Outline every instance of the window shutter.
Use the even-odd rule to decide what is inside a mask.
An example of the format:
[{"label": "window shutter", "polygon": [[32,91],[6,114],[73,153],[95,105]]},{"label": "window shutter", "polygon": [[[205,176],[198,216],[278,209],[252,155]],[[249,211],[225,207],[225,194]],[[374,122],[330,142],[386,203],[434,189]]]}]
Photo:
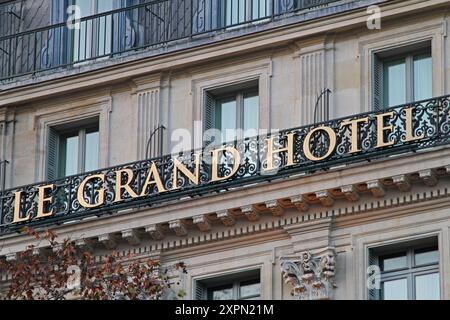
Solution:
[{"label": "window shutter", "polygon": [[58,164],[59,142],[59,138],[58,134],[55,129],[51,128],[49,128],[48,142],[47,155],[47,179],[52,180],[57,178],[58,176]]},{"label": "window shutter", "polygon": [[[369,289],[368,295],[368,299],[371,300],[379,300],[380,298],[380,289],[373,288],[375,289]],[[378,258],[370,249],[369,252],[368,266],[375,265],[379,266]],[[372,275],[367,275],[370,276]]]},{"label": "window shutter", "polygon": [[206,92],[205,95],[205,99],[203,123],[204,140],[204,144],[208,144],[210,143],[212,139],[212,135],[205,132],[209,131],[208,130],[216,128],[216,122],[215,124],[216,114],[216,103],[214,98],[210,93]]},{"label": "window shutter", "polygon": [[206,296],[206,291],[203,285],[202,285],[198,282],[196,282],[195,291],[195,300],[206,300],[205,294]]},{"label": "window shutter", "polygon": [[373,55],[372,76],[372,85],[373,107],[373,111],[379,111],[383,109],[383,82],[384,84],[383,75],[383,64],[379,57],[375,54]]}]

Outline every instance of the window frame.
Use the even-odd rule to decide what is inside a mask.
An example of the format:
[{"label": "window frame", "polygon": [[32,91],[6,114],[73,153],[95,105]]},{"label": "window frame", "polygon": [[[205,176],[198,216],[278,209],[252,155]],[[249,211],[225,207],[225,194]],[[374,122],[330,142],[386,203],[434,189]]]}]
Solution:
[{"label": "window frame", "polygon": [[398,61],[404,61],[405,65],[405,93],[406,103],[415,101],[415,69],[414,64],[416,57],[424,55],[429,55],[430,58],[432,58],[432,53],[431,48],[422,48],[424,49],[419,49],[406,54],[399,54],[390,56],[386,58],[381,59],[383,66],[383,103],[385,106],[389,106],[388,100],[389,100],[387,87],[388,85],[388,81],[386,63]]},{"label": "window frame", "polygon": [[[441,282],[440,265],[440,256],[437,262],[434,262],[422,265],[416,265],[415,254],[419,251],[427,252],[434,251],[440,252],[438,243],[431,244],[430,243],[400,244],[389,249],[384,250],[385,247],[381,247],[369,249],[370,250],[376,250],[377,252],[368,253],[376,260],[380,270],[380,288],[378,294],[378,300],[384,300],[384,283],[388,281],[406,279],[407,283],[407,300],[416,300],[416,277],[418,276],[430,274],[439,274],[439,282]],[[403,267],[386,271],[383,270],[383,260],[389,257],[394,257],[397,256],[406,256],[406,267]],[[442,298],[442,293],[439,285],[439,297]]]},{"label": "window frame", "polygon": [[[240,300],[261,299],[263,291],[262,284],[261,269],[250,269],[248,270],[211,277],[195,280],[194,285],[196,294],[195,299],[208,300],[212,300],[214,290],[219,290],[228,288],[232,288],[232,296],[230,300]],[[242,297],[241,294],[241,287],[255,283],[259,284],[259,293]],[[198,294],[199,288],[201,292],[201,298],[199,298]]]},{"label": "window frame", "polygon": [[87,134],[97,132],[99,135],[99,127],[98,123],[87,125],[78,129],[66,130],[58,132],[59,136],[59,148],[60,152],[59,155],[57,173],[58,171],[58,177],[66,177],[66,172],[65,174],[67,160],[65,150],[66,152],[66,142],[68,138],[73,137],[78,137],[78,152],[77,169],[77,173],[81,173],[86,172],[86,138]]}]

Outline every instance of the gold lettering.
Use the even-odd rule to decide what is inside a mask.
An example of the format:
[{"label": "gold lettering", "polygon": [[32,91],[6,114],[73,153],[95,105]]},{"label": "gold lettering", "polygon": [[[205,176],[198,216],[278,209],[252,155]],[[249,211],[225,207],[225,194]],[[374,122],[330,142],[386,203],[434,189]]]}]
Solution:
[{"label": "gold lettering", "polygon": [[[212,155],[212,177],[211,182],[220,181],[228,179],[235,175],[239,168],[241,160],[241,158],[240,154],[238,150],[232,147],[222,147],[224,148],[216,149],[211,151]],[[223,177],[219,177],[218,175],[219,153],[224,151],[232,154],[234,159],[233,169],[229,175]]]},{"label": "gold lettering", "polygon": [[[116,181],[115,194],[115,198],[114,202],[119,202],[123,200],[122,197],[122,189],[123,189],[133,198],[137,198],[138,196],[132,189],[129,184],[131,183],[134,177],[134,172],[130,169],[125,169],[117,171],[116,172]],[[122,176],[125,172],[127,175],[127,181],[124,185],[122,182]]]},{"label": "gold lettering", "polygon": [[175,158],[173,159],[174,163],[173,176],[173,185],[172,190],[175,190],[179,188],[178,185],[178,170],[182,172],[190,181],[196,185],[200,184],[199,183],[200,161],[200,154],[196,154],[194,155],[195,159],[195,164],[196,166],[194,175],[191,171],[188,170],[188,169],[184,164],[177,159]]},{"label": "gold lettering", "polygon": [[105,191],[103,188],[97,192],[99,193],[97,203],[91,204],[86,201],[84,196],[84,192],[86,184],[90,181],[95,179],[99,179],[104,183],[105,179],[105,175],[104,174],[101,174],[97,175],[93,175],[85,178],[80,185],[78,189],[77,196],[78,202],[79,200],[80,205],[86,208],[95,208],[100,206],[104,204],[104,199]]},{"label": "gold lettering", "polygon": [[404,142],[409,142],[422,139],[426,136],[424,131],[420,136],[414,136],[413,121],[413,112],[414,108],[412,107],[405,110],[406,115],[405,119],[406,125],[406,130]]},{"label": "gold lettering", "polygon": [[21,217],[21,212],[20,208],[21,202],[22,191],[17,191],[19,192],[15,192],[15,201],[14,214],[13,223],[18,223],[27,221],[30,219],[30,215],[28,214],[27,216],[23,217]]},{"label": "gold lettering", "polygon": [[53,215],[53,207],[51,211],[47,212],[46,213],[44,208],[46,203],[50,203],[54,200],[52,196],[46,197],[45,195],[47,190],[53,191],[56,185],[53,184],[44,186],[38,188],[38,211],[36,217],[37,218],[44,218]]},{"label": "gold lettering", "polygon": [[342,128],[346,126],[351,125],[351,149],[350,153],[355,153],[360,151],[358,144],[358,138],[359,138],[358,134],[359,124],[362,123],[368,123],[369,119],[370,118],[366,117],[364,118],[351,120],[342,122],[341,127]]},{"label": "gold lettering", "polygon": [[290,166],[294,164],[293,147],[294,133],[290,133],[288,134],[287,135],[287,145],[285,148],[281,148],[276,150],[273,149],[274,139],[276,138],[272,137],[266,140],[267,144],[267,166],[264,170],[269,171],[267,170],[272,170],[274,169],[273,164],[273,155],[276,153],[287,152],[288,154],[288,160],[286,166]]},{"label": "gold lettering", "polygon": [[376,148],[379,148],[392,145],[396,142],[392,140],[388,142],[385,142],[385,133],[387,133],[387,131],[393,131],[393,125],[391,124],[386,126],[384,125],[386,118],[387,117],[391,118],[394,116],[394,112],[389,112],[385,113],[376,115],[377,119],[377,144]]},{"label": "gold lettering", "polygon": [[[327,126],[320,126],[310,131],[305,138],[303,145],[303,150],[306,157],[308,159],[312,161],[320,161],[325,159],[329,157],[333,152],[336,146],[336,134],[333,129]],[[314,133],[318,132],[319,131],[323,131],[327,133],[329,137],[329,141],[330,141],[328,148],[327,153],[321,157],[317,157],[313,155],[310,149],[310,140]]]},{"label": "gold lettering", "polygon": [[[142,197],[147,195],[147,190],[149,185],[155,184],[157,187],[159,193],[167,190],[164,187],[160,177],[156,166],[154,162],[153,161],[149,171],[140,196]],[[153,175],[154,179],[152,181],[151,178]]]}]

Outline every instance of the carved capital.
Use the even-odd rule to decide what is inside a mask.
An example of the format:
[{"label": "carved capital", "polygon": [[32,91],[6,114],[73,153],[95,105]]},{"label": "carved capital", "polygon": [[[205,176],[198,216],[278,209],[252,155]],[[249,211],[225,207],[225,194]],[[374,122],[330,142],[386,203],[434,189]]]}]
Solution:
[{"label": "carved capital", "polygon": [[291,294],[299,300],[312,300],[331,299],[333,290],[336,288],[335,279],[335,259],[336,253],[334,247],[328,247],[322,250],[313,252],[309,251],[303,252],[298,255],[282,257],[280,258],[281,270],[286,283],[292,286]]},{"label": "carved capital", "polygon": [[225,226],[232,226],[235,224],[235,220],[228,210],[224,210],[216,213],[218,219],[220,219]]},{"label": "carved capital", "polygon": [[291,202],[299,211],[304,212],[308,210],[309,206],[305,199],[304,199],[303,195],[300,195],[296,196],[290,197]]},{"label": "carved capital", "polygon": [[284,212],[284,211],[283,207],[279,204],[277,200],[271,200],[273,201],[269,201],[265,202],[265,204],[268,210],[269,210],[272,212],[273,216],[282,216]]}]

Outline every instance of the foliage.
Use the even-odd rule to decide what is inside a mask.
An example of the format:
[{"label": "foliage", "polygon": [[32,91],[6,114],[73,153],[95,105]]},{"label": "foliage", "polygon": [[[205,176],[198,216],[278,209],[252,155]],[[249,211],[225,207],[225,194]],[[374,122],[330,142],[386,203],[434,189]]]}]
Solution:
[{"label": "foliage", "polygon": [[[167,291],[171,289],[169,273],[174,270],[180,270],[184,273],[188,273],[185,266],[182,262],[168,268],[162,269],[159,261],[150,259],[143,261],[137,259],[132,255],[122,257],[115,251],[96,259],[89,250],[82,250],[69,239],[58,242],[56,234],[52,231],[46,231],[41,234],[30,228],[24,228],[25,232],[39,241],[49,241],[49,248],[42,254],[35,245],[31,245],[14,260],[0,259],[0,275],[7,276],[6,287],[3,291],[0,285],[0,299],[53,300],[69,299],[102,300],[124,299],[128,300],[145,299],[161,299]],[[183,297],[185,292],[181,291],[174,294],[179,297]]]}]

